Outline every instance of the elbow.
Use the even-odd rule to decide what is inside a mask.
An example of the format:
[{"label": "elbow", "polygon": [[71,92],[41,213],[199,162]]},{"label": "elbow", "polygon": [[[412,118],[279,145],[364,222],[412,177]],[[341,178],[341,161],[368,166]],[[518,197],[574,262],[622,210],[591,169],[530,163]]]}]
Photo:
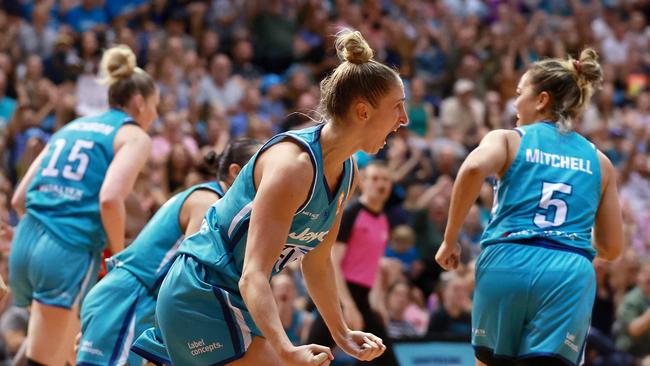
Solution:
[{"label": "elbow", "polygon": [[20,193],[21,192],[17,192],[12,196],[10,204],[11,204],[12,209],[21,216],[24,214],[25,210],[25,195]]},{"label": "elbow", "polygon": [[250,292],[253,286],[255,274],[250,273],[245,271],[242,275],[238,283],[238,286],[243,298],[245,299]]},{"label": "elbow", "polygon": [[100,194],[100,209],[102,212],[107,211],[112,211],[119,207],[119,206],[124,204],[124,199],[116,195],[104,194]]},{"label": "elbow", "polygon": [[11,207],[17,212],[18,212],[22,211],[23,205],[23,200],[18,196],[20,195],[16,194],[12,197],[11,202]]},{"label": "elbow", "polygon": [[465,176],[465,177],[473,180],[476,179],[484,179],[487,175],[482,165],[475,161],[466,161],[463,165],[459,174]]}]

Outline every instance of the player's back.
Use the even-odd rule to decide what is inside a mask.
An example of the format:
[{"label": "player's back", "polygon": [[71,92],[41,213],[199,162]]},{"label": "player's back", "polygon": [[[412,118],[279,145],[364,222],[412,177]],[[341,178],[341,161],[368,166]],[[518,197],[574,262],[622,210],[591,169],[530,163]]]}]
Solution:
[{"label": "player's back", "polygon": [[510,167],[499,181],[496,188],[492,219],[483,235],[481,242],[483,246],[503,242],[525,242],[533,240],[538,244],[550,246],[561,245],[567,249],[576,249],[592,257],[596,254],[591,244],[591,233],[601,194],[601,179],[599,158],[595,146],[575,131],[561,132],[553,123],[539,122],[534,124],[517,128],[521,138],[520,146]]},{"label": "player's back", "polygon": [[209,182],[195,185],[177,194],[170,199],[158,210],[132,243],[125,249],[107,260],[109,271],[113,268],[124,268],[133,274],[144,285],[152,292],[156,291],[173,261],[174,256],[184,236],[184,231],[180,225],[180,214],[184,203],[191,194],[198,190],[208,190],[214,192],[221,198],[224,194],[223,190],[218,182]]},{"label": "player's back", "polygon": [[80,118],[69,123],[52,136],[40,167],[29,187],[26,200],[27,211],[40,222],[55,239],[68,246],[84,250],[97,251],[103,249],[106,240],[99,209],[99,193],[107,170],[114,156],[113,142],[119,128],[125,124],[135,124],[134,120],[121,110],[113,109],[98,116]]}]

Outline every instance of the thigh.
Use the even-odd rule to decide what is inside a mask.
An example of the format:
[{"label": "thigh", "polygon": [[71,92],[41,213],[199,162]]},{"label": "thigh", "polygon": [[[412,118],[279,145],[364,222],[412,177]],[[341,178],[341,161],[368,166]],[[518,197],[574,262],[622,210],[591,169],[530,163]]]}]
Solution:
[{"label": "thigh", "polygon": [[530,303],[531,309],[530,319],[520,346],[520,357],[546,355],[563,359],[570,363],[577,364],[582,357],[587,334],[591,319],[591,315],[595,296],[595,276],[591,263],[583,257],[569,253],[558,253],[563,256],[558,259],[567,261],[565,270],[546,270],[539,274],[532,287]]},{"label": "thigh", "polygon": [[68,309],[42,304],[38,302],[32,303],[28,332],[29,340],[27,350],[27,357],[43,364],[54,366],[64,366],[74,351],[74,344],[75,338],[79,331],[79,322],[76,308]]},{"label": "thigh", "polygon": [[518,348],[524,329],[527,310],[528,292],[530,277],[526,271],[514,270],[502,268],[477,268],[475,289],[472,313],[472,344],[475,349],[482,349],[494,355],[505,357],[516,357],[518,353]]},{"label": "thigh", "polygon": [[[82,305],[81,312],[81,336],[77,358],[77,364],[124,365],[129,357],[131,344],[134,339],[138,334],[138,325],[144,314],[139,313],[142,303],[146,301],[149,296],[146,290],[135,277],[125,270],[116,269],[112,271],[89,292]],[[151,307],[151,313],[155,310]]]},{"label": "thigh", "polygon": [[35,301],[48,305],[66,308],[79,307],[83,298],[96,281],[99,267],[100,257],[98,253],[84,252],[70,249],[51,239],[39,242],[32,255],[28,276],[33,287],[33,297]]},{"label": "thigh", "polygon": [[246,366],[250,365],[261,366],[271,366],[282,365],[282,362],[276,352],[271,346],[268,341],[261,337],[255,336],[252,341],[251,344],[243,357],[226,365],[231,366]]},{"label": "thigh", "polygon": [[9,277],[8,281],[11,289],[15,305],[21,307],[26,307],[31,304],[33,297],[33,287],[30,281],[29,272],[29,267],[34,249],[41,240],[47,240],[45,231],[40,226],[28,213],[21,220],[18,225],[13,240],[8,262]]},{"label": "thigh", "polygon": [[247,321],[250,317],[245,308],[240,308],[233,305],[243,303],[238,294],[230,293],[205,281],[204,267],[188,257],[181,256],[176,261],[161,286],[156,309],[156,318],[163,341],[167,348],[171,362],[178,365],[193,364],[210,364],[231,362],[242,357],[251,344],[253,335],[261,335],[255,326]]}]

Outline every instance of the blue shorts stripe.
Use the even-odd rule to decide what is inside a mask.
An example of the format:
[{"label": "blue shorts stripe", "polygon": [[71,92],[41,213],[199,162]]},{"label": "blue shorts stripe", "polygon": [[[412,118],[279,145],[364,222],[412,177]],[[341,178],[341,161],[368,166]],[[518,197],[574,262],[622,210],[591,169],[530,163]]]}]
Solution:
[{"label": "blue shorts stripe", "polygon": [[137,301],[135,301],[131,306],[125,317],[124,321],[120,330],[119,336],[112,353],[109,363],[109,365],[114,365],[120,355],[124,345],[123,344],[130,324],[135,312]]},{"label": "blue shorts stripe", "polygon": [[233,348],[237,354],[243,354],[245,351],[242,346],[240,339],[238,328],[237,324],[236,324],[232,313],[222,293],[220,288],[213,286],[213,291],[222,308],[222,312],[230,333]]},{"label": "blue shorts stripe", "polygon": [[131,349],[133,352],[146,359],[149,361],[162,365],[163,364],[171,365],[171,361],[160,357],[148,352],[147,351],[136,346],[132,346]]},{"label": "blue shorts stripe", "polygon": [[230,250],[233,250],[234,248],[241,239],[246,232],[247,234],[250,221],[250,216],[243,220],[243,221],[233,236],[233,238],[230,242]]}]

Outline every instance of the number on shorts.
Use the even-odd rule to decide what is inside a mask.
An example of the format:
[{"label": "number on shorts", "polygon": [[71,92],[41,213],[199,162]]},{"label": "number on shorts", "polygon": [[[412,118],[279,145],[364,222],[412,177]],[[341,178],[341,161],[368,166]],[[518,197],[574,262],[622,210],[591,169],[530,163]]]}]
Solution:
[{"label": "number on shorts", "polygon": [[[542,193],[538,207],[539,211],[535,214],[534,221],[535,225],[541,228],[556,227],[562,225],[566,220],[568,208],[566,201],[561,198],[557,197],[557,194],[570,195],[572,192],[572,186],[562,183],[557,183],[543,182]],[[552,220],[548,219],[552,217]]]}]

